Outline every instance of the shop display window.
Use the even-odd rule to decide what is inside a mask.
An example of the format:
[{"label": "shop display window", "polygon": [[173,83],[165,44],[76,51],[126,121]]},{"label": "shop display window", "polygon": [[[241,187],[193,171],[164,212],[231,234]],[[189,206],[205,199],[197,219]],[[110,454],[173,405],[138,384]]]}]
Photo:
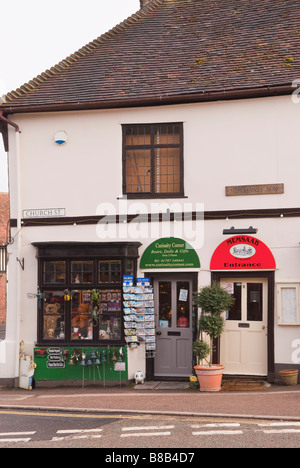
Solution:
[{"label": "shop display window", "polygon": [[87,284],[92,284],[93,282],[93,262],[91,261],[72,261],[71,264],[71,280],[73,284],[78,284],[82,283]]},{"label": "shop display window", "polygon": [[84,346],[88,347],[109,345],[122,346],[125,342],[123,311],[123,275],[130,275],[136,277],[138,250],[141,244],[137,242],[37,242],[32,245],[37,248],[38,269],[37,288],[37,306],[38,310],[37,329],[37,345],[55,347],[56,342],[58,346]]},{"label": "shop display window", "polygon": [[43,305],[42,315],[43,319],[43,339],[48,341],[65,340],[65,305],[64,292],[58,291],[46,291],[42,294],[44,299],[42,303]]},{"label": "shop display window", "polygon": [[64,284],[66,281],[66,262],[64,261],[45,261],[44,263],[43,276],[43,280],[44,284]]},{"label": "shop display window", "polygon": [[74,345],[80,341],[89,347],[100,343],[118,345],[124,341],[124,332],[122,298],[122,279],[124,274],[134,274],[136,266],[136,259],[125,257],[121,259],[107,259],[95,258],[91,259],[69,258],[63,260],[57,259],[41,259],[39,273],[39,290],[40,296],[38,302],[39,317],[38,328],[39,332],[38,343],[52,345],[59,341],[60,345]]},{"label": "shop display window", "polygon": [[121,301],[122,295],[121,290],[99,290],[99,340],[120,340],[121,338],[122,325],[121,322]]},{"label": "shop display window", "polygon": [[71,291],[71,339],[74,340],[93,340],[93,328],[92,313],[93,309],[92,298],[92,291]]},{"label": "shop display window", "polygon": [[116,260],[118,261],[113,260],[113,261],[108,260],[102,261],[103,260],[99,261],[99,283],[121,283],[121,261]]}]

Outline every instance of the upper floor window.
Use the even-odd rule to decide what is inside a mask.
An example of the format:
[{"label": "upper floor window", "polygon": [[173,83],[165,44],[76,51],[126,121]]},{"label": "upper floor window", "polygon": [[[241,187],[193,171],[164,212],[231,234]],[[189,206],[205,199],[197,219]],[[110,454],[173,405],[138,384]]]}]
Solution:
[{"label": "upper floor window", "polygon": [[183,179],[183,123],[168,123],[166,124],[151,124],[123,125],[123,194],[132,197],[158,197],[156,198],[184,196]]}]

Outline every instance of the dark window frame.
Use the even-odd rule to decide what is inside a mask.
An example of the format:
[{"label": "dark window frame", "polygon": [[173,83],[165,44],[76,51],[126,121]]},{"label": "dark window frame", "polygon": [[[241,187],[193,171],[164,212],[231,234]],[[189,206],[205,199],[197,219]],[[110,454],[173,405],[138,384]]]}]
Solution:
[{"label": "dark window frame", "polygon": [[[184,198],[184,145],[183,122],[170,122],[166,123],[144,124],[122,124],[122,143],[123,189],[123,195],[130,199],[141,199],[164,198]],[[180,188],[179,192],[155,192],[155,178],[153,175],[155,171],[155,166],[154,162],[155,156],[155,150],[159,148],[169,149],[174,148],[179,149],[180,165]],[[150,151],[151,163],[151,181],[150,183],[151,187],[150,192],[129,192],[127,189],[127,182],[126,175],[127,159],[126,154],[128,150],[134,150],[132,149],[146,150]],[[179,144],[155,144],[154,139],[157,128],[164,125],[169,126],[173,125],[179,127],[179,134],[180,140]],[[150,130],[150,136],[151,140],[150,144],[128,145],[126,143],[126,133],[130,128],[135,129],[141,129],[142,131],[145,129]]]}]

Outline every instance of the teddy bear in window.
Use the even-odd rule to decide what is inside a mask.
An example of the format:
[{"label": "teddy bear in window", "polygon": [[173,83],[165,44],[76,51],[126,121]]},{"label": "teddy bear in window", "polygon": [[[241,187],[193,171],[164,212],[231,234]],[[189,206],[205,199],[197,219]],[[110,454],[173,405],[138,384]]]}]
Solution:
[{"label": "teddy bear in window", "polygon": [[58,321],[61,316],[59,315],[60,306],[58,303],[54,302],[55,303],[49,303],[45,304],[44,309],[44,320],[43,333],[44,339],[48,339],[50,340],[55,338],[55,334],[57,329]]},{"label": "teddy bear in window", "polygon": [[72,335],[72,339],[84,339],[88,338],[88,332],[89,322],[91,318],[90,311],[90,304],[80,303],[76,312],[75,315],[73,310],[73,315],[71,323],[73,336]]}]

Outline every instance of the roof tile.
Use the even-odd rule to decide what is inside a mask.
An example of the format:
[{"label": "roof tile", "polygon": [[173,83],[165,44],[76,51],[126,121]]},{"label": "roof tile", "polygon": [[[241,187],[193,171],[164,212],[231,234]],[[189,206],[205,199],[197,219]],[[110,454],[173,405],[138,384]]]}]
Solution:
[{"label": "roof tile", "polygon": [[179,96],[191,96],[201,93],[205,94],[220,91],[291,85],[293,80],[300,77],[300,17],[299,0],[226,0],[151,0],[145,7],[106,33],[18,89],[7,94],[2,106],[14,108],[65,105],[94,103],[100,107],[108,102],[126,103],[134,99],[142,101]]}]

